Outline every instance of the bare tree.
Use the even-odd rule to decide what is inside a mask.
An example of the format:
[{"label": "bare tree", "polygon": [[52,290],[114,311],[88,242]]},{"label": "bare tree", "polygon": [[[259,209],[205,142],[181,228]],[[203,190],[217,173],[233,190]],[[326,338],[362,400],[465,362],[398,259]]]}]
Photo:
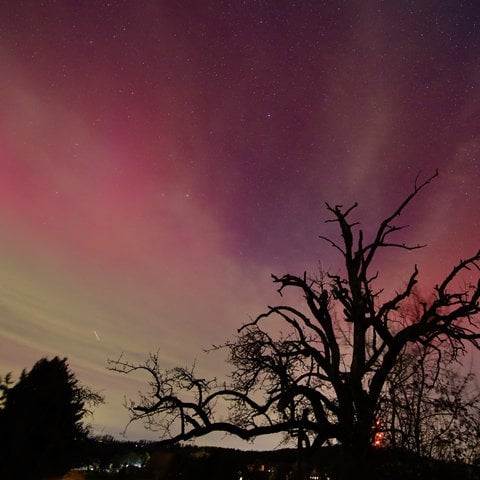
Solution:
[{"label": "bare tree", "polygon": [[480,458],[480,432],[479,428],[480,410],[480,394],[474,372],[464,373],[460,371],[461,366],[452,361],[447,349],[415,344],[402,353],[388,378],[379,406],[380,429],[382,433],[382,444],[393,448],[412,451],[423,457],[473,464]]},{"label": "bare tree", "polygon": [[[322,272],[318,278],[292,275],[272,276],[281,296],[289,289],[302,295],[304,304],[290,303],[269,307],[267,311],[241,327],[235,340],[215,348],[227,348],[234,369],[227,383],[197,378],[194,369],[180,368],[163,371],[157,355],[153,355],[142,365],[133,364],[121,358],[110,362],[109,369],[125,373],[141,370],[151,374],[150,390],[128,406],[133,420],[144,420],[150,428],[156,428],[165,442],[178,442],[218,431],[227,432],[245,439],[282,432],[298,439],[304,445],[315,448],[331,442],[341,445],[350,457],[352,468],[358,468],[372,444],[381,396],[389,376],[407,345],[439,345],[447,342],[455,359],[465,352],[469,344],[479,349],[480,330],[478,323],[480,278],[473,284],[460,284],[465,272],[478,276],[480,252],[457,263],[448,274],[434,289],[431,300],[418,305],[418,315],[409,322],[402,321],[401,308],[412,297],[419,270],[415,266],[403,289],[388,297],[378,286],[379,276],[372,266],[380,250],[413,250],[423,247],[394,241],[394,235],[404,228],[394,223],[418,194],[437,177],[436,173],[420,183],[417,179],[412,190],[394,211],[377,226],[371,241],[367,241],[358,223],[351,220],[357,204],[347,208],[327,204],[326,208],[340,229],[341,241],[321,236],[339,253],[343,267],[341,273]],[[217,418],[218,402],[229,404],[230,416],[224,420]]]}]

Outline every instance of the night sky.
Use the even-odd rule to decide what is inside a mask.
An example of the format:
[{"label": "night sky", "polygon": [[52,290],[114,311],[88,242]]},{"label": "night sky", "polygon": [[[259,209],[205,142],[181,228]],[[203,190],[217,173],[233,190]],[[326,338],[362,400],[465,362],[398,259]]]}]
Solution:
[{"label": "night sky", "polygon": [[[477,1],[150,0],[112,1],[2,0],[0,10],[0,375],[31,368],[40,357],[64,356],[81,382],[104,394],[108,403],[96,409],[92,424],[95,433],[119,435],[129,418],[121,402],[142,387],[141,379],[108,372],[107,359],[123,356],[138,362],[157,349],[165,367],[186,366],[197,360],[199,374],[221,377],[228,368],[221,357],[203,354],[203,348],[232,338],[237,328],[278,299],[270,274],[316,272],[320,267],[337,273],[341,267],[337,251],[318,237],[336,233],[324,205],[360,203],[355,216],[367,233],[412,190],[417,174],[421,180],[439,170],[440,176],[418,196],[399,223],[411,225],[398,238],[429,246],[412,252],[397,251],[379,258],[380,281],[385,290],[399,288],[418,262],[423,289],[438,282],[459,259],[475,254],[480,245],[480,6]],[[138,425],[129,427],[127,439],[157,438]]]}]

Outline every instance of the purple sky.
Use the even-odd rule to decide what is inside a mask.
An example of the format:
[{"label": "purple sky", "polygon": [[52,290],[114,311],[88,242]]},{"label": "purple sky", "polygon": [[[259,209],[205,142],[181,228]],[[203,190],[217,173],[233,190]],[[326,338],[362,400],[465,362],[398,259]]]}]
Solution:
[{"label": "purple sky", "polygon": [[[319,266],[339,271],[337,252],[317,237],[334,232],[324,202],[348,204],[359,201],[357,216],[366,232],[410,192],[417,174],[424,178],[439,168],[440,176],[406,212],[402,222],[411,225],[402,238],[410,242],[429,244],[427,249],[380,258],[381,281],[387,290],[400,287],[416,262],[421,270],[420,281],[428,286],[440,280],[457,260],[477,252],[480,234],[480,7],[476,1],[206,1],[202,0],[62,1],[17,0],[0,2],[0,375],[30,367],[43,356],[66,356],[81,382],[103,392],[108,403],[96,410],[92,421],[95,433],[119,434],[128,419],[121,401],[141,388],[141,379],[123,377],[106,370],[106,360],[123,355],[138,362],[157,349],[166,367],[189,364],[195,360],[204,376],[222,375],[228,369],[222,358],[203,355],[202,349],[231,338],[237,327],[278,299],[269,274],[316,272]],[[127,438],[155,438],[139,425],[129,429]]]}]

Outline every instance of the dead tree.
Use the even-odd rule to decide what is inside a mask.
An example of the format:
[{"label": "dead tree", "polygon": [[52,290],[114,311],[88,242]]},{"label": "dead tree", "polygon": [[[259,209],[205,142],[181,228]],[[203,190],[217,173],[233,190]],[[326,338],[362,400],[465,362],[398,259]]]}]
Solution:
[{"label": "dead tree", "polygon": [[[110,369],[124,373],[142,370],[151,374],[150,390],[128,406],[133,421],[144,420],[150,428],[156,428],[165,442],[176,442],[202,436],[214,431],[223,431],[245,439],[282,432],[295,438],[301,433],[303,442],[313,449],[330,442],[342,445],[354,461],[350,463],[355,469],[368,452],[372,444],[380,398],[390,374],[406,345],[439,345],[449,343],[452,355],[459,357],[470,345],[479,349],[480,330],[478,320],[480,288],[480,276],[474,285],[460,282],[465,272],[478,277],[480,252],[458,262],[434,290],[430,301],[419,304],[418,315],[409,322],[402,322],[399,312],[412,295],[417,282],[418,268],[414,267],[402,290],[387,298],[379,284],[380,278],[377,272],[372,272],[372,264],[380,250],[415,250],[424,246],[395,242],[394,235],[404,228],[395,223],[405,209],[437,176],[436,172],[422,183],[416,180],[411,192],[392,213],[379,224],[368,242],[357,222],[350,220],[357,205],[346,208],[327,204],[326,208],[333,217],[326,221],[337,223],[341,233],[340,242],[321,236],[340,254],[342,273],[321,272],[319,278],[292,275],[272,276],[281,296],[291,289],[303,295],[303,306],[292,303],[268,307],[267,311],[241,327],[234,340],[217,347],[227,349],[233,372],[227,383],[197,378],[194,369],[180,368],[164,371],[157,355],[153,355],[142,365],[133,364],[122,358],[110,362]],[[217,417],[217,405],[227,405],[231,415],[224,420]]]}]

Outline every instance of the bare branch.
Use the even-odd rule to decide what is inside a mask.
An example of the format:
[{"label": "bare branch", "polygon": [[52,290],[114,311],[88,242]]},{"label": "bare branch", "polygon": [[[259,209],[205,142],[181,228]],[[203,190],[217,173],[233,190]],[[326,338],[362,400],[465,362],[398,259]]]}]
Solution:
[{"label": "bare branch", "polygon": [[[198,377],[194,368],[161,369],[159,355],[151,355],[143,365],[135,365],[120,358],[108,364],[111,370],[127,374],[147,373],[149,390],[128,406],[132,420],[144,420],[149,428],[156,428],[164,440],[172,443],[199,437],[214,431],[222,431],[245,439],[282,432],[300,439],[307,435],[309,445],[317,446],[328,440],[340,443],[347,453],[365,458],[375,432],[380,408],[392,408],[395,416],[395,406],[385,404],[392,378],[398,378],[400,387],[418,374],[429,375],[428,382],[441,382],[440,369],[444,362],[458,362],[471,346],[480,349],[480,277],[480,252],[457,263],[450,272],[435,288],[428,301],[418,297],[419,270],[416,265],[402,288],[387,299],[378,272],[369,271],[379,249],[392,251],[420,249],[426,245],[396,241],[394,235],[408,227],[394,223],[407,207],[438,175],[437,171],[424,181],[415,180],[413,188],[397,208],[374,229],[373,241],[365,243],[363,230],[350,217],[357,206],[326,205],[327,210],[340,229],[341,240],[335,241],[325,236],[319,236],[337,250],[343,267],[336,273],[323,272],[315,279],[306,275],[271,275],[282,299],[295,292],[294,302],[270,306],[265,311],[240,327],[234,340],[211,348],[215,350],[226,349],[233,369],[228,381],[222,383]],[[408,351],[417,351],[415,370],[402,367]],[[478,276],[465,286],[461,281],[465,273]],[[395,400],[410,401],[406,389]],[[226,420],[220,414],[226,410],[230,412]],[[393,419],[395,435],[400,431]],[[410,432],[400,432],[408,438]]]}]

